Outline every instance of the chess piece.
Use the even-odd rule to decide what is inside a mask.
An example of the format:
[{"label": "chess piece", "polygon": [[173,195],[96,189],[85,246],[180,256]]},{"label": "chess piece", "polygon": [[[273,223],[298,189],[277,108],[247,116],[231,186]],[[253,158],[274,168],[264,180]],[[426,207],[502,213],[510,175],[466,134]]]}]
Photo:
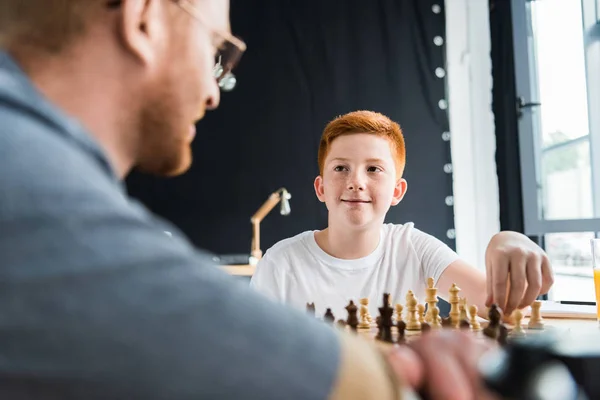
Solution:
[{"label": "chess piece", "polygon": [[398,322],[397,327],[398,332],[397,343],[405,343],[406,340],[405,337],[406,323],[402,320]]},{"label": "chess piece", "polygon": [[497,340],[501,332],[500,333],[501,327],[500,329],[501,323],[502,315],[499,309],[496,304],[492,304],[488,312],[488,319],[489,321],[487,325],[483,330],[483,334],[493,340]]},{"label": "chess piece", "polygon": [[431,311],[436,307],[438,302],[437,293],[437,288],[434,287],[434,279],[430,277],[427,281],[427,287],[425,290],[426,294],[427,312],[425,316],[425,321],[433,325],[432,322],[432,315]]},{"label": "chess piece", "polygon": [[357,315],[358,308],[351,299],[349,303],[345,308],[347,310],[348,314],[346,322],[349,327],[354,331],[357,331],[357,327],[359,323]]},{"label": "chess piece", "polygon": [[306,310],[309,315],[313,317],[315,316],[315,306],[314,302],[312,303],[307,303],[306,306]]},{"label": "chess piece", "polygon": [[394,314],[396,322],[399,322],[403,320],[402,316],[403,308],[402,304],[398,303],[395,306],[395,314]]},{"label": "chess piece", "polygon": [[406,304],[407,314],[406,329],[411,331],[416,330],[421,330],[421,325],[417,314],[418,312],[417,306],[418,302],[412,290],[409,290],[406,296]]},{"label": "chess piece", "polygon": [[528,329],[533,329],[544,330],[544,323],[542,318],[540,309],[542,304],[541,301],[534,301],[531,305],[531,311],[530,318],[528,324]]},{"label": "chess piece", "polygon": [[459,295],[460,289],[454,282],[449,291],[450,294],[448,303],[449,302],[451,306],[449,314],[452,323],[452,327],[457,328],[460,322],[459,299]]},{"label": "chess piece", "polygon": [[498,331],[497,342],[502,346],[506,346],[508,342],[508,329],[502,324],[498,326]]},{"label": "chess piece", "polygon": [[373,323],[373,319],[371,315],[370,314],[368,306],[369,306],[369,299],[367,298],[360,298],[359,302],[361,306],[361,316],[363,312],[363,307],[365,314],[366,320],[369,325]]},{"label": "chess piece", "polygon": [[453,327],[452,322],[450,317],[446,317],[441,319],[441,326],[444,328],[451,328]]},{"label": "chess piece", "polygon": [[380,339],[385,342],[393,343],[391,331],[393,324],[392,317],[394,310],[391,306],[389,298],[389,293],[384,293],[383,298],[383,306],[379,308],[381,329],[382,333]]},{"label": "chess piece", "polygon": [[431,327],[434,329],[438,329],[442,327],[441,320],[439,316],[439,309],[437,306],[433,306],[435,307],[431,310]]},{"label": "chess piece", "polygon": [[459,310],[460,316],[459,314],[460,321],[466,320],[469,321],[469,317],[467,307],[467,301],[466,297],[461,297],[459,301]]},{"label": "chess piece", "polygon": [[470,323],[468,319],[462,319],[459,324],[459,329],[464,330],[470,330],[471,328],[471,327]]},{"label": "chess piece", "polygon": [[342,319],[341,319],[337,321],[337,327],[341,329],[345,329],[346,327],[346,321]]},{"label": "chess piece", "polygon": [[421,331],[423,334],[430,331],[431,330],[431,326],[426,322],[422,322],[421,325]]},{"label": "chess piece", "polygon": [[512,332],[512,336],[525,336],[526,334],[522,326],[523,312],[519,309],[514,310],[514,311],[511,316],[514,322],[514,326]]},{"label": "chess piece", "polygon": [[419,321],[421,324],[425,322],[424,318],[425,310],[425,306],[422,304],[418,304],[417,308],[418,312],[418,317]]},{"label": "chess piece", "polygon": [[329,323],[333,324],[335,320],[335,318],[333,314],[331,308],[327,308],[324,316],[324,320]]},{"label": "chess piece", "polygon": [[363,329],[368,329],[370,328],[370,324],[368,306],[368,298],[364,298],[359,300],[361,305],[360,310],[360,322],[358,326],[358,328]]},{"label": "chess piece", "polygon": [[472,305],[469,310],[470,312],[470,321],[471,327],[473,331],[477,331],[481,330],[481,326],[478,320],[477,319],[478,308],[476,305]]},{"label": "chess piece", "polygon": [[379,316],[377,316],[375,320],[377,328],[377,333],[375,337],[376,339],[381,340],[382,336],[382,332],[381,317]]}]

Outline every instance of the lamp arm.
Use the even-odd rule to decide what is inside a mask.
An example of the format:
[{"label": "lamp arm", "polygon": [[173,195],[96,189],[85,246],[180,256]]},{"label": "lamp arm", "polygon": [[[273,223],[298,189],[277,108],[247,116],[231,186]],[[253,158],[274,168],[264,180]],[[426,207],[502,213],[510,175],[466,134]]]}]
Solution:
[{"label": "lamp arm", "polygon": [[260,248],[260,223],[271,210],[278,204],[281,199],[281,188],[279,190],[271,194],[267,200],[263,204],[255,213],[251,218],[251,222],[253,227],[252,240],[251,252],[251,256],[257,260],[262,258],[262,251]]}]

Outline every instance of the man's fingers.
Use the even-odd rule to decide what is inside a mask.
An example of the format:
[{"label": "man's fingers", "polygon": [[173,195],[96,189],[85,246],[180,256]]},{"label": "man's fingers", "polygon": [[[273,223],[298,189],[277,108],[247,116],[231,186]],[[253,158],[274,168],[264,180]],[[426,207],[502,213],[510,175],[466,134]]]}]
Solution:
[{"label": "man's fingers", "polygon": [[472,385],[468,377],[461,364],[454,354],[444,352],[435,357],[429,357],[425,367],[427,371],[426,375],[425,392],[433,399],[464,400],[468,400],[475,399],[475,393],[473,392]]},{"label": "man's fingers", "polygon": [[521,308],[525,307],[531,304],[538,296],[542,287],[542,268],[541,266],[542,258],[536,255],[532,255],[534,256],[529,257],[526,267],[527,285],[525,292],[521,301],[518,307]]},{"label": "man's fingers", "polygon": [[510,290],[505,309],[503,309],[505,314],[510,315],[522,301],[526,283],[527,256],[521,253],[517,253],[511,257],[510,264]]},{"label": "man's fingers", "polygon": [[[495,303],[503,310],[505,309],[507,297],[507,288],[509,265],[510,258],[506,254],[500,253],[491,260],[492,275],[491,275],[493,291],[493,302]],[[488,281],[490,278],[488,275]]]},{"label": "man's fingers", "polygon": [[483,386],[477,366],[482,354],[498,344],[492,341],[482,341],[474,339],[471,335],[465,332],[451,331],[453,332],[434,332],[409,344],[422,359],[424,371],[424,382],[420,392],[425,392],[431,399],[480,399],[479,392]]},{"label": "man's fingers", "polygon": [[401,346],[396,348],[389,354],[388,359],[391,366],[397,375],[411,387],[417,389],[422,386],[424,378],[424,370],[423,363],[417,353],[407,346]]}]

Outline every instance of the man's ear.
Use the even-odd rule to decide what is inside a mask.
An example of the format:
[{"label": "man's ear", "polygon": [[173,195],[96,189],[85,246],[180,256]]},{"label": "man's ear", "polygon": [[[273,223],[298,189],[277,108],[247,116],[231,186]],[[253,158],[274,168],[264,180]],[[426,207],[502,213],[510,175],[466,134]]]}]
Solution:
[{"label": "man's ear", "polygon": [[401,178],[397,180],[394,190],[391,205],[394,206],[398,204],[403,198],[406,193],[407,189],[407,182],[405,179]]},{"label": "man's ear", "polygon": [[320,175],[315,178],[314,183],[314,187],[317,198],[322,202],[325,202],[323,179],[321,175]]},{"label": "man's ear", "polygon": [[166,34],[165,24],[167,20],[167,11],[165,7],[166,2],[159,0],[123,0],[122,7],[122,11],[119,16],[118,27],[123,47],[135,58],[141,63],[147,65],[151,65],[155,64],[160,55],[160,47],[164,45]]}]

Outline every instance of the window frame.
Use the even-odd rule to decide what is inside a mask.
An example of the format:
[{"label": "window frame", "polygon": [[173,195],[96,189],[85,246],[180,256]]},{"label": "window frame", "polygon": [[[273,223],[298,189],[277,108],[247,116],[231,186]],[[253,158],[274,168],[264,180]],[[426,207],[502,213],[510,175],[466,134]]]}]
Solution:
[{"label": "window frame", "polygon": [[[519,150],[520,154],[524,233],[530,236],[542,236],[548,233],[598,231],[600,226],[600,218],[570,219],[556,219],[548,220],[543,218],[541,207],[543,194],[540,173],[538,166],[544,150],[538,147],[540,116],[537,110],[539,105],[536,64],[529,4],[534,0],[511,0],[516,91],[518,98],[514,100],[516,109],[519,114],[518,123]],[[585,51],[586,84],[587,90],[589,135],[583,136],[589,138],[592,187],[592,196],[594,215],[600,216],[600,67],[600,4],[600,0],[581,0]],[[586,139],[576,138],[559,146],[568,146]]]}]

